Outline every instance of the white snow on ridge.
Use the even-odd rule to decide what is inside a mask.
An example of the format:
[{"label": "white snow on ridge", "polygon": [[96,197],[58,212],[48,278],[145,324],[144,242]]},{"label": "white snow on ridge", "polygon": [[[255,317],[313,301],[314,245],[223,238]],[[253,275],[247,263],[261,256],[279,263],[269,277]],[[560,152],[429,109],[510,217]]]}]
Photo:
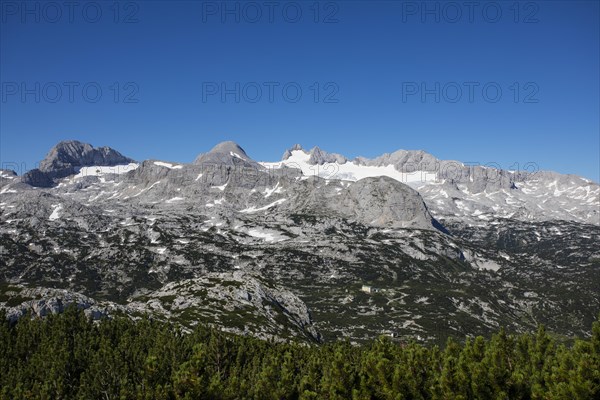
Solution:
[{"label": "white snow on ridge", "polygon": [[239,211],[239,212],[246,213],[252,213],[260,211],[264,211],[270,208],[280,204],[286,201],[288,199],[279,199],[265,206],[257,208],[253,206]]},{"label": "white snow on ridge", "polygon": [[160,183],[162,181],[157,181],[153,183],[153,184],[146,188],[141,190],[140,192],[132,196],[133,197],[137,197],[143,193],[150,190],[151,189],[156,185]]},{"label": "white snow on ridge", "polygon": [[359,165],[349,161],[343,164],[333,163],[325,163],[321,165],[313,165],[309,164],[310,155],[302,150],[293,150],[289,158],[283,161],[274,163],[270,162],[259,163],[267,168],[277,169],[285,166],[300,169],[305,176],[317,176],[328,179],[336,179],[350,181],[356,181],[364,178],[371,177],[387,176],[403,183],[418,187],[424,184],[432,183],[436,181],[437,177],[435,172],[422,171],[406,172],[398,171],[393,165],[379,166],[371,166]]},{"label": "white snow on ridge", "polygon": [[171,169],[179,169],[183,168],[183,166],[160,161],[155,161],[154,163],[155,165],[165,167]]},{"label": "white snow on ridge", "polygon": [[[333,179],[340,180],[345,184],[369,177],[386,176],[408,185],[419,191],[426,203],[431,206],[430,210],[435,216],[452,217],[463,216],[477,221],[486,220],[493,217],[512,218],[524,220],[541,219],[555,219],[578,220],[599,224],[597,210],[592,207],[598,204],[600,189],[597,185],[581,183],[588,181],[575,179],[570,180],[546,178],[526,179],[516,182],[517,190],[486,188],[473,194],[466,183],[458,184],[458,190],[450,190],[443,184],[446,180],[439,180],[436,172],[419,170],[411,172],[398,171],[392,164],[378,166],[360,165],[352,161],[327,163],[313,165],[309,163],[311,155],[303,150],[292,150],[286,159],[280,162],[260,162],[266,169],[278,169],[285,166],[302,170],[303,175],[295,180],[304,180],[316,176],[329,180]],[[264,193],[265,197],[269,197],[273,188],[267,188]]]},{"label": "white snow on ridge", "polygon": [[88,176],[96,176],[100,177],[106,174],[123,174],[138,168],[139,164],[135,163],[131,163],[126,165],[104,166],[95,166],[81,167],[76,175],[73,176],[72,179],[77,179]]},{"label": "white snow on ridge", "polygon": [[284,189],[283,188],[279,186],[279,182],[277,182],[276,186],[273,188],[272,189],[266,188],[265,189],[263,193],[265,194],[264,197],[266,198],[270,197],[273,193],[282,193],[280,192]]}]

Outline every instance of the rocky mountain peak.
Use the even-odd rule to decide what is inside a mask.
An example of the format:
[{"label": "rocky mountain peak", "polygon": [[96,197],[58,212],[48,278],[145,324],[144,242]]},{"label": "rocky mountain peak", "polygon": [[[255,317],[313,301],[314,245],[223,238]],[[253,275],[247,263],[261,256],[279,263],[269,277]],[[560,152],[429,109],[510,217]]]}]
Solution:
[{"label": "rocky mountain peak", "polygon": [[73,174],[77,172],[77,168],[89,166],[112,166],[128,164],[136,161],[132,159],[124,156],[119,152],[109,147],[105,147],[94,148],[91,144],[85,143],[75,140],[69,140],[60,142],[51,149],[46,156],[40,163],[39,169],[32,170],[23,175],[22,181],[33,186],[48,187],[52,185],[55,179],[59,179]]},{"label": "rocky mountain peak", "polygon": [[40,170],[44,172],[53,172],[74,167],[93,166],[111,166],[130,163],[135,161],[107,146],[96,148],[89,144],[74,140],[62,141],[55,145],[40,163]]},{"label": "rocky mountain peak", "polygon": [[248,156],[244,149],[236,143],[232,141],[224,141],[213,147],[209,152],[201,154],[195,159],[194,164],[214,164],[230,166],[249,166],[257,168],[263,168]]},{"label": "rocky mountain peak", "polygon": [[310,155],[309,164],[317,164],[321,165],[327,163],[335,163],[342,164],[348,162],[347,158],[342,155],[335,153],[329,153],[320,149],[319,147],[315,146],[310,151]]},{"label": "rocky mountain peak", "polygon": [[405,150],[401,149],[394,152],[384,154],[371,160],[365,159],[360,160],[366,165],[373,165],[377,166],[386,165],[394,165],[398,171],[403,171],[407,169],[434,170],[439,164],[440,160],[428,153],[422,150]]},{"label": "rocky mountain peak", "polygon": [[249,160],[250,159],[247,155],[243,148],[236,143],[232,141],[225,141],[221,142],[212,148],[209,153],[217,154],[222,153],[228,154],[232,153],[236,154],[241,157]]},{"label": "rocky mountain peak", "polygon": [[329,153],[323,150],[316,146],[309,151],[304,150],[301,145],[297,144],[293,146],[285,152],[282,158],[282,161],[288,160],[292,156],[292,152],[297,151],[301,151],[309,155],[308,163],[314,165],[321,165],[327,163],[338,163],[342,164],[348,161],[347,158],[342,155],[335,153]]},{"label": "rocky mountain peak", "polygon": [[285,151],[282,157],[282,161],[284,161],[288,159],[292,156],[292,152],[294,151],[303,150],[302,146],[299,144],[294,144],[293,146]]}]

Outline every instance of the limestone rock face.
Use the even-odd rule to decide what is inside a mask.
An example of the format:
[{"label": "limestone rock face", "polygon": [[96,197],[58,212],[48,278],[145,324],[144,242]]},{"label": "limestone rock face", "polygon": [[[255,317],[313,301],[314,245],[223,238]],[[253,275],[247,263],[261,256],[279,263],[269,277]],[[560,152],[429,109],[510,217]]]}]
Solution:
[{"label": "limestone rock face", "polygon": [[218,144],[207,153],[201,154],[195,159],[194,164],[203,165],[215,165],[238,166],[249,166],[262,169],[262,167],[248,156],[244,150],[236,143],[231,141],[226,141]]},{"label": "limestone rock face", "polygon": [[77,173],[78,168],[88,166],[112,166],[131,163],[135,161],[125,156],[110,147],[104,147],[94,148],[92,145],[73,140],[68,141],[63,141],[54,146],[40,163],[39,169],[36,169],[24,174],[22,181],[32,186],[39,187],[51,187],[55,179],[59,179]]},{"label": "limestone rock face", "polygon": [[[27,315],[43,316],[62,311],[69,304],[75,304],[93,318],[103,318],[117,312],[137,317],[145,313],[192,330],[197,323],[209,323],[231,332],[279,340],[328,341],[346,337],[357,343],[385,334],[432,342],[454,333],[458,337],[495,332],[500,325],[515,331],[534,329],[539,322],[565,337],[586,335],[597,314],[600,251],[599,184],[581,177],[545,172],[510,171],[438,159],[425,152],[401,150],[372,159],[347,157],[315,148],[305,152],[299,144],[289,149],[280,163],[256,162],[235,142],[222,142],[190,164],[150,159],[137,163],[115,151],[69,140],[55,146],[37,168],[19,177],[12,171],[0,170],[0,305],[14,319]],[[370,293],[361,292],[363,285],[376,289]]]}]

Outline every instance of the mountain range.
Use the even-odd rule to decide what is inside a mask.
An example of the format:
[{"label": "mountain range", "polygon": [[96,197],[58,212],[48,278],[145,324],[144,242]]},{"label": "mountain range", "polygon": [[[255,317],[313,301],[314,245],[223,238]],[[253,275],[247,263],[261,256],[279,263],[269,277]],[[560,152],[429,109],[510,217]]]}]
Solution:
[{"label": "mountain range", "polygon": [[543,323],[566,339],[587,334],[600,306],[600,184],[581,177],[534,170],[513,171],[440,159],[423,151],[400,150],[372,159],[346,157],[316,148],[291,147],[278,162],[256,162],[235,142],[222,142],[189,163],[155,160],[135,161],[110,148],[66,140],[53,147],[37,168],[19,176],[13,171],[0,169],[0,304],[14,320],[28,312],[43,315],[59,311],[74,301],[94,319],[120,312],[136,318],[145,313],[191,328],[198,323],[209,323],[231,332],[281,340],[327,341],[345,337],[357,343],[385,333],[404,340],[438,342],[447,337],[486,334],[504,326],[521,333]]}]

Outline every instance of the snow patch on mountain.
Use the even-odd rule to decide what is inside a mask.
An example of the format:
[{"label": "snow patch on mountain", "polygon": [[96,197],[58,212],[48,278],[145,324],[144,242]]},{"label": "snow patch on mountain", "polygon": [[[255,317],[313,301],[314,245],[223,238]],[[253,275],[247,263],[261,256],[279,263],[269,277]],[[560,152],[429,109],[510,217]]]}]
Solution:
[{"label": "snow patch on mountain", "polygon": [[261,239],[267,242],[278,242],[286,240],[287,237],[283,236],[278,232],[271,230],[259,228],[251,228],[246,233],[251,236],[257,238]]},{"label": "snow patch on mountain", "polygon": [[303,150],[292,150],[286,159],[280,162],[262,162],[260,164],[267,168],[276,169],[287,167],[300,169],[305,176],[316,176],[327,179],[336,179],[348,181],[357,181],[364,178],[386,176],[413,187],[418,187],[424,184],[436,182],[437,176],[435,172],[417,170],[409,172],[405,172],[399,171],[392,165],[375,166],[361,165],[353,161],[347,161],[343,163],[333,162],[325,162],[321,164],[311,164],[311,155]]},{"label": "snow patch on mountain", "polygon": [[63,208],[62,204],[55,204],[57,205],[52,205],[53,209],[53,210],[51,214],[48,218],[51,222],[60,218],[60,213]]},{"label": "snow patch on mountain", "polygon": [[94,176],[101,177],[108,174],[115,174],[120,175],[136,169],[140,165],[136,163],[130,163],[125,165],[105,166],[95,166],[81,167],[76,175],[74,175],[70,178],[74,180],[90,176]]},{"label": "snow patch on mountain", "polygon": [[154,165],[165,167],[171,169],[179,169],[183,168],[183,165],[179,165],[165,162],[161,161],[156,161],[155,160]]},{"label": "snow patch on mountain", "polygon": [[256,207],[252,206],[248,208],[240,210],[241,213],[252,213],[261,211],[265,211],[286,201],[288,199],[279,199],[265,206],[261,207]]}]

